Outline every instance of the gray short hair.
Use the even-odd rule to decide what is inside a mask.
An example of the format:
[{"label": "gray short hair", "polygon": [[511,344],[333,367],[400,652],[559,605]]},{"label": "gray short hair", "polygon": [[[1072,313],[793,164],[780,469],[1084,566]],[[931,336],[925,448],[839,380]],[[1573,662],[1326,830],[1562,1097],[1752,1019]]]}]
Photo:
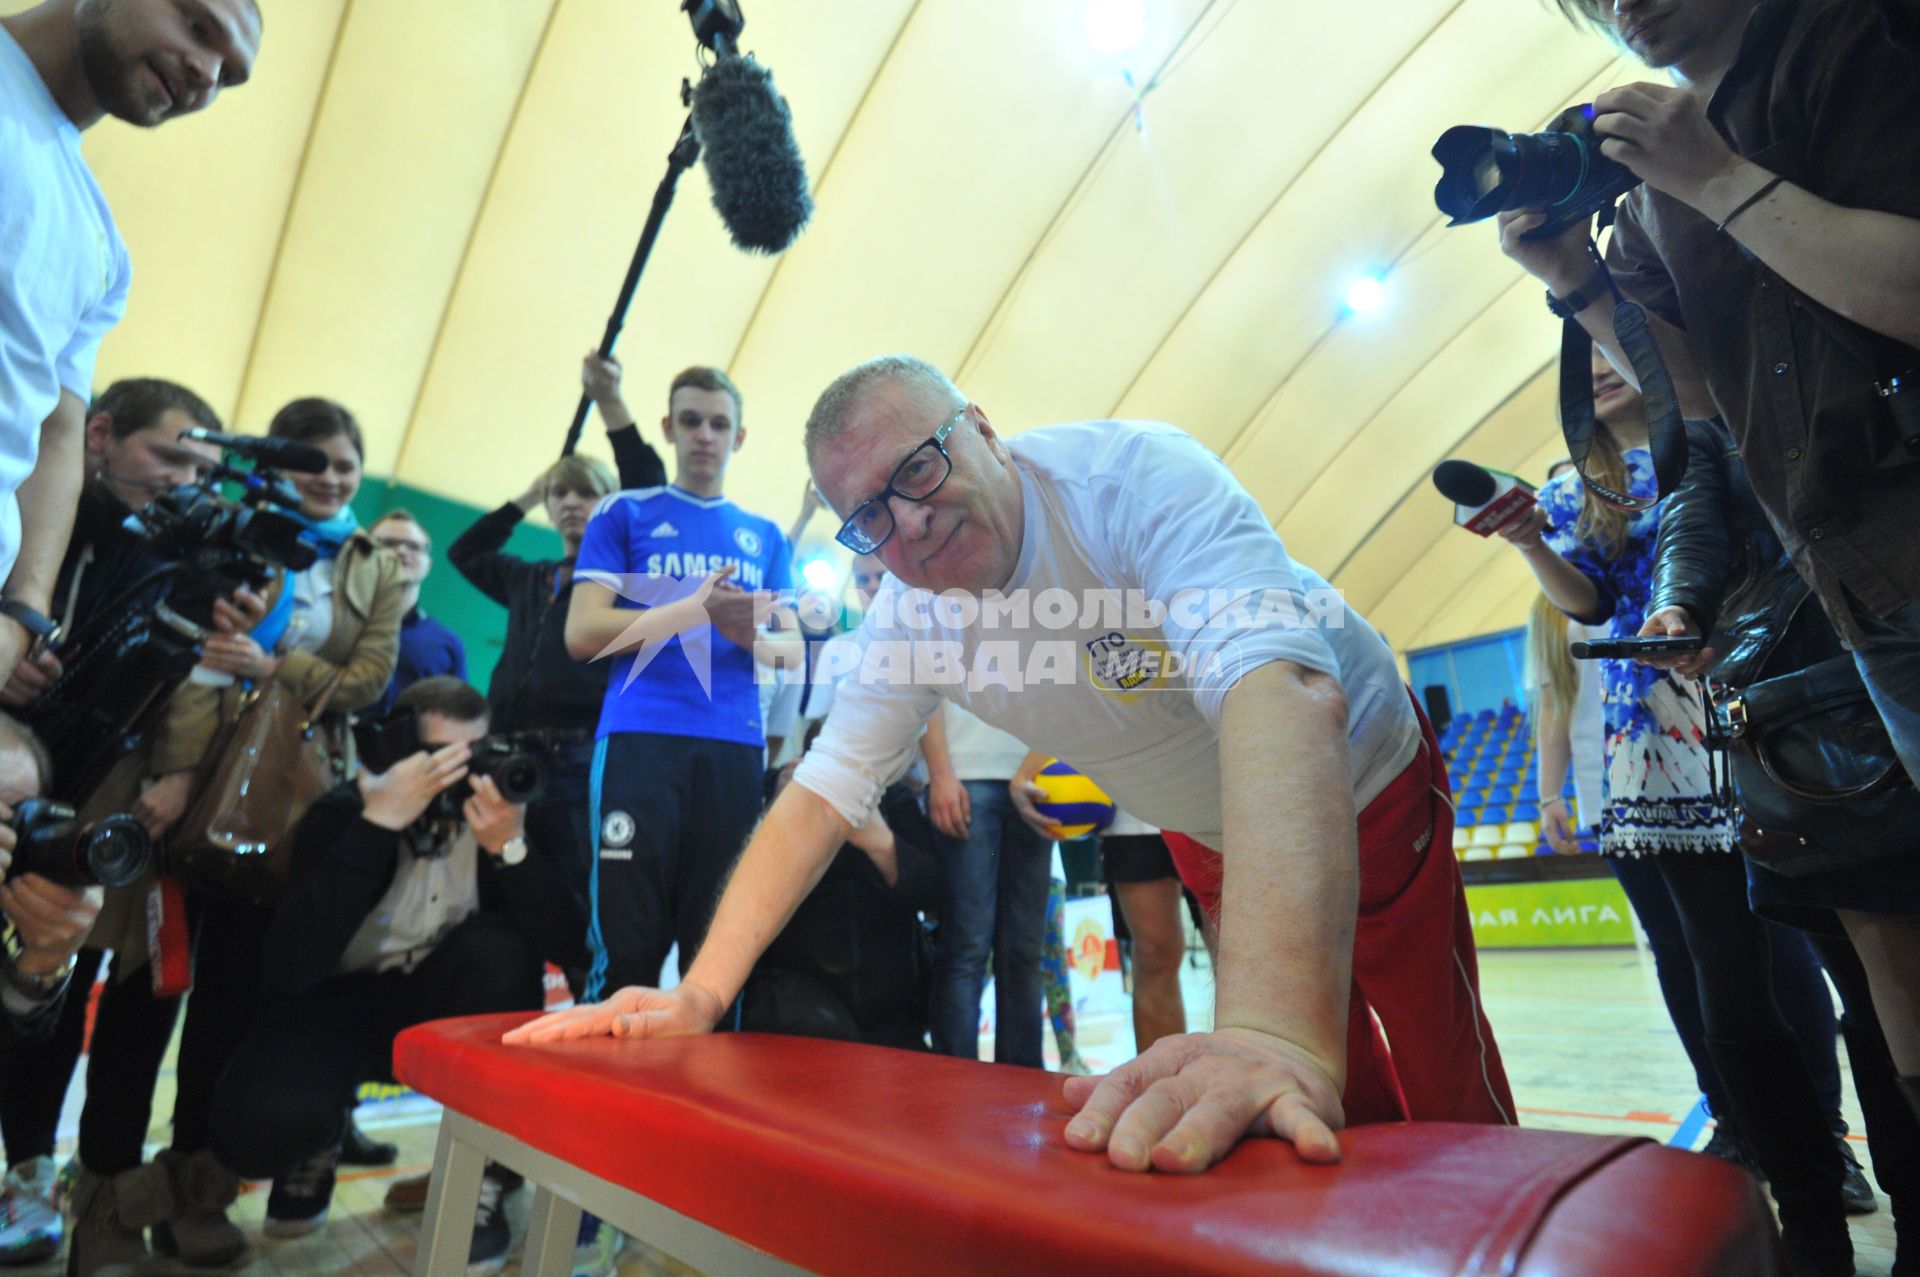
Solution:
[{"label": "gray short hair", "polygon": [[838,376],[817,399],[805,426],[805,445],[809,458],[820,441],[843,434],[854,410],[878,385],[901,383],[951,404],[956,410],[965,406],[968,401],[946,373],[930,362],[913,355],[898,353],[869,359]]}]

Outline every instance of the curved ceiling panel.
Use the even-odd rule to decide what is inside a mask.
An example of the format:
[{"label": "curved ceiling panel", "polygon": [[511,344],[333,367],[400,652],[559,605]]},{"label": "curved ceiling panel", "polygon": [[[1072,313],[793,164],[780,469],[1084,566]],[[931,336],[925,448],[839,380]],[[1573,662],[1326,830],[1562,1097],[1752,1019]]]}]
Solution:
[{"label": "curved ceiling panel", "polygon": [[[1299,558],[1331,576],[1402,650],[1517,622],[1532,594],[1517,555],[1456,530],[1426,477],[1438,460],[1461,455],[1534,476],[1558,453],[1548,367],[1557,334],[1533,284],[1496,251],[1489,227],[1446,232],[1432,206],[1432,137],[1457,121],[1525,126],[1634,73],[1534,0],[1353,0],[1331,7],[1244,0],[1148,0],[1146,31],[1125,55],[1097,55],[1082,24],[1087,0],[748,0],[746,45],[775,70],[816,188],[815,222],[783,258],[748,257],[731,248],[698,168],[686,176],[619,343],[635,414],[650,423],[671,373],[694,361],[727,365],[744,389],[750,440],[732,472],[732,496],[785,522],[795,507],[802,421],[820,387],[854,360],[908,348],[945,364],[1005,430],[1099,415],[1171,419],[1226,456]],[[328,393],[350,404],[368,427],[371,470],[480,506],[516,492],[556,451],[577,394],[577,359],[597,341],[684,114],[678,87],[699,65],[675,0],[303,0],[271,4],[256,79],[205,115],[148,135],[108,122],[86,142],[137,263],[129,316],[104,346],[100,377],[152,372],[189,382],[247,430],[294,394]],[[1343,289],[1364,272],[1385,275],[1387,305],[1365,319],[1342,312]]]}]

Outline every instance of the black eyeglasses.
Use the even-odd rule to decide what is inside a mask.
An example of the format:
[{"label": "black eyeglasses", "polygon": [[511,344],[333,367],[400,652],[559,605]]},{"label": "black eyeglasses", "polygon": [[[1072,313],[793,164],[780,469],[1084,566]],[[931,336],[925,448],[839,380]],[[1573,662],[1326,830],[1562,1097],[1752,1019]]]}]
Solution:
[{"label": "black eyeglasses", "polygon": [[889,499],[895,495],[916,502],[930,498],[951,475],[952,463],[944,442],[967,410],[962,407],[904,459],[894,470],[887,485],[880,493],[856,506],[836,535],[836,541],[856,554],[873,554],[895,533],[896,526]]}]

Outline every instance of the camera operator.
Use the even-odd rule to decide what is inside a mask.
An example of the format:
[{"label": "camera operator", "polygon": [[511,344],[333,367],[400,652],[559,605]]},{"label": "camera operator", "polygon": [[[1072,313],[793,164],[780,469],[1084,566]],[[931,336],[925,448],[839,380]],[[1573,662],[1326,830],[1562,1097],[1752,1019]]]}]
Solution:
[{"label": "camera operator", "polygon": [[[520,496],[478,519],[447,548],[450,561],[470,583],[508,611],[507,635],[487,693],[495,726],[502,731],[546,730],[579,732],[580,739],[550,754],[547,790],[529,806],[528,820],[534,839],[565,864],[569,883],[585,908],[592,844],[588,797],[594,733],[605,697],[611,662],[577,663],[566,651],[564,628],[574,585],[573,568],[588,522],[597,504],[616,489],[614,476],[600,460],[575,453],[553,464]],[[666,481],[660,454],[644,441],[620,394],[620,364],[590,353],[582,362],[582,383],[598,406],[619,470],[620,489],[655,488]],[[542,505],[562,539],[565,555],[559,560],[529,561],[503,549],[526,516]],[[577,994],[585,973],[571,968],[567,974]]]},{"label": "camera operator", "polygon": [[[73,531],[52,592],[52,618],[69,634],[76,620],[88,617],[160,564],[139,535],[125,527],[126,517],[164,491],[201,480],[220,459],[217,446],[180,438],[183,431],[198,427],[220,432],[222,424],[211,408],[190,389],[161,379],[139,378],[116,381],[94,401],[85,423],[86,475],[76,509]],[[22,660],[0,690],[0,705],[17,708],[29,705],[63,672],[56,645],[49,645]]]},{"label": "camera operator", "polygon": [[[1913,517],[1920,487],[1920,181],[1920,24],[1912,5],[1855,0],[1703,0],[1558,0],[1565,13],[1614,35],[1649,66],[1669,69],[1675,83],[1627,85],[1601,94],[1592,106],[1602,152],[1646,183],[1626,197],[1606,256],[1616,286],[1645,307],[1661,352],[1683,388],[1696,368],[1712,403],[1685,394],[1688,417],[1721,416],[1737,442],[1760,502],[1798,568],[1851,648],[1909,774],[1920,780],[1920,530]],[[1543,281],[1624,370],[1628,367],[1613,329],[1612,300],[1579,228],[1540,242],[1519,238],[1545,221],[1539,213],[1507,213],[1500,218],[1504,250]],[[1920,937],[1904,938],[1910,968],[1920,955]]]},{"label": "camera operator", "polygon": [[124,312],[130,277],[128,253],[82,151],[80,134],[108,116],[149,128],[209,106],[222,91],[247,81],[262,38],[258,0],[206,0],[193,6],[48,0],[0,19],[0,170],[8,179],[0,210],[0,344],[8,353],[0,365],[0,574],[10,608],[0,618],[0,675],[10,675],[46,624],[50,589],[70,534],[89,395],[99,343]]},{"label": "camera operator", "polygon": [[[8,1059],[19,1044],[51,1032],[67,995],[78,953],[101,907],[101,888],[64,888],[36,874],[9,875],[17,837],[11,826],[15,805],[44,791],[50,767],[45,751],[27,728],[5,714],[0,714],[0,913],[4,913],[6,945],[0,956],[0,1059]],[[43,1171],[50,1187],[52,1171],[50,1157]]]},{"label": "camera operator", "polygon": [[[460,681],[439,676],[416,683],[400,696],[397,709],[416,715],[419,750],[379,772],[367,769],[317,802],[298,826],[291,884],[270,926],[261,967],[262,1012],[233,1058],[216,1097],[213,1146],[223,1162],[247,1177],[275,1177],[280,1204],[267,1221],[271,1236],[309,1232],[326,1218],[345,1113],[363,1077],[390,1077],[392,1040],[404,1027],[432,1019],[497,1011],[538,1009],[543,1003],[542,959],[578,966],[584,959],[585,918],[552,859],[528,844],[524,808],[506,801],[490,776],[478,775],[457,810],[440,797],[468,778],[471,746],[489,733],[488,707],[481,694]],[[504,1253],[507,1235],[504,1217],[476,1228],[474,1261]]]},{"label": "camera operator", "polygon": [[[190,428],[223,429],[217,414],[191,390],[167,380],[140,378],[115,382],[94,402],[85,422],[87,466],[73,532],[52,593],[54,618],[61,623],[65,642],[23,659],[0,693],[0,701],[27,715],[61,709],[35,703],[63,672],[62,656],[73,659],[76,628],[108,611],[151,610],[170,587],[158,571],[164,564],[125,520],[159,494],[202,479],[220,459],[217,447],[180,437]],[[146,904],[154,879],[151,875],[108,893],[89,945],[80,953],[75,978],[90,988],[106,949],[116,951],[115,977],[101,1000],[89,1070],[88,1105],[82,1119],[83,1151],[117,1170],[137,1165],[150,1118],[148,1097],[177,1012],[178,998],[154,999],[147,961]],[[86,999],[68,1001],[46,1038],[18,1050],[0,1081],[0,1126],[12,1166],[52,1165],[59,1114],[86,1033]],[[170,752],[166,718],[90,792],[78,792],[68,780],[57,795],[90,816],[129,810],[156,835],[164,832],[184,806],[194,771],[190,765],[171,765],[151,780],[154,757]],[[265,599],[244,588],[213,604],[216,627],[243,630],[265,613]],[[37,1212],[10,1188],[11,1205],[43,1221],[45,1232],[30,1238],[11,1238],[27,1254],[57,1247],[61,1231],[57,1214]],[[127,1130],[115,1143],[130,1153],[102,1154],[102,1131]]]},{"label": "camera operator", "polygon": [[[172,1145],[153,1166],[140,1165],[154,1084],[172,1026],[173,999],[138,999],[139,976],[115,981],[114,995],[127,1004],[126,1046],[103,1051],[121,1032],[97,1033],[79,1145],[81,1166],[69,1259],[71,1277],[87,1277],[104,1266],[144,1261],[148,1226],[158,1248],[198,1267],[229,1264],[246,1250],[247,1238],[223,1213],[236,1181],[208,1150],[216,1084],[255,1013],[260,954],[272,913],[244,900],[199,890],[188,882],[193,988],[180,1041]],[[358,423],[343,406],[322,398],[302,398],[281,407],[269,426],[268,436],[312,445],[328,457],[325,471],[288,476],[299,496],[299,540],[317,556],[307,568],[283,575],[272,610],[257,625],[224,627],[203,642],[202,672],[214,677],[181,685],[169,702],[147,765],[161,777],[187,777],[159,811],[154,801],[165,780],[141,796],[155,827],[171,830],[180,819],[198,771],[215,755],[223,723],[236,721],[245,681],[261,685],[271,679],[308,704],[332,685],[326,712],[317,725],[332,759],[347,757],[346,716],[375,702],[391,678],[397,654],[402,595],[399,561],[360,529],[350,506],[361,480],[364,449]],[[170,1217],[152,1218],[153,1193],[140,1176],[163,1174],[196,1186]],[[133,968],[128,952],[146,953],[143,913],[131,907],[114,934],[117,962]],[[111,1085],[101,1084],[104,1064],[125,1058]],[[267,1206],[270,1218],[282,1203],[278,1185]]]},{"label": "camera operator", "polygon": [[[740,1028],[920,1050],[926,1048],[933,957],[920,913],[937,907],[944,880],[933,829],[913,792],[901,782],[886,790],[874,819],[855,831],[830,863],[824,875],[762,955],[742,991]],[[798,759],[769,774],[769,803],[788,785]],[[808,745],[821,727],[817,721],[808,730]]]}]

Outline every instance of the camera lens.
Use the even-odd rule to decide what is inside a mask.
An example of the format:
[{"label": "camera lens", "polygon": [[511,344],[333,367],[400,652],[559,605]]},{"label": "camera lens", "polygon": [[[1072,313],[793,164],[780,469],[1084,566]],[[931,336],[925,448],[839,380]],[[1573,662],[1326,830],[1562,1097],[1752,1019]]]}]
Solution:
[{"label": "camera lens", "polygon": [[544,788],[546,777],[545,765],[537,756],[522,754],[512,756],[503,761],[493,775],[503,798],[508,802],[517,804],[526,803],[539,795]]},{"label": "camera lens", "polygon": [[118,887],[134,882],[144,873],[151,857],[151,841],[145,829],[131,815],[117,814],[104,817],[80,831],[77,859],[93,882],[109,887]]}]

